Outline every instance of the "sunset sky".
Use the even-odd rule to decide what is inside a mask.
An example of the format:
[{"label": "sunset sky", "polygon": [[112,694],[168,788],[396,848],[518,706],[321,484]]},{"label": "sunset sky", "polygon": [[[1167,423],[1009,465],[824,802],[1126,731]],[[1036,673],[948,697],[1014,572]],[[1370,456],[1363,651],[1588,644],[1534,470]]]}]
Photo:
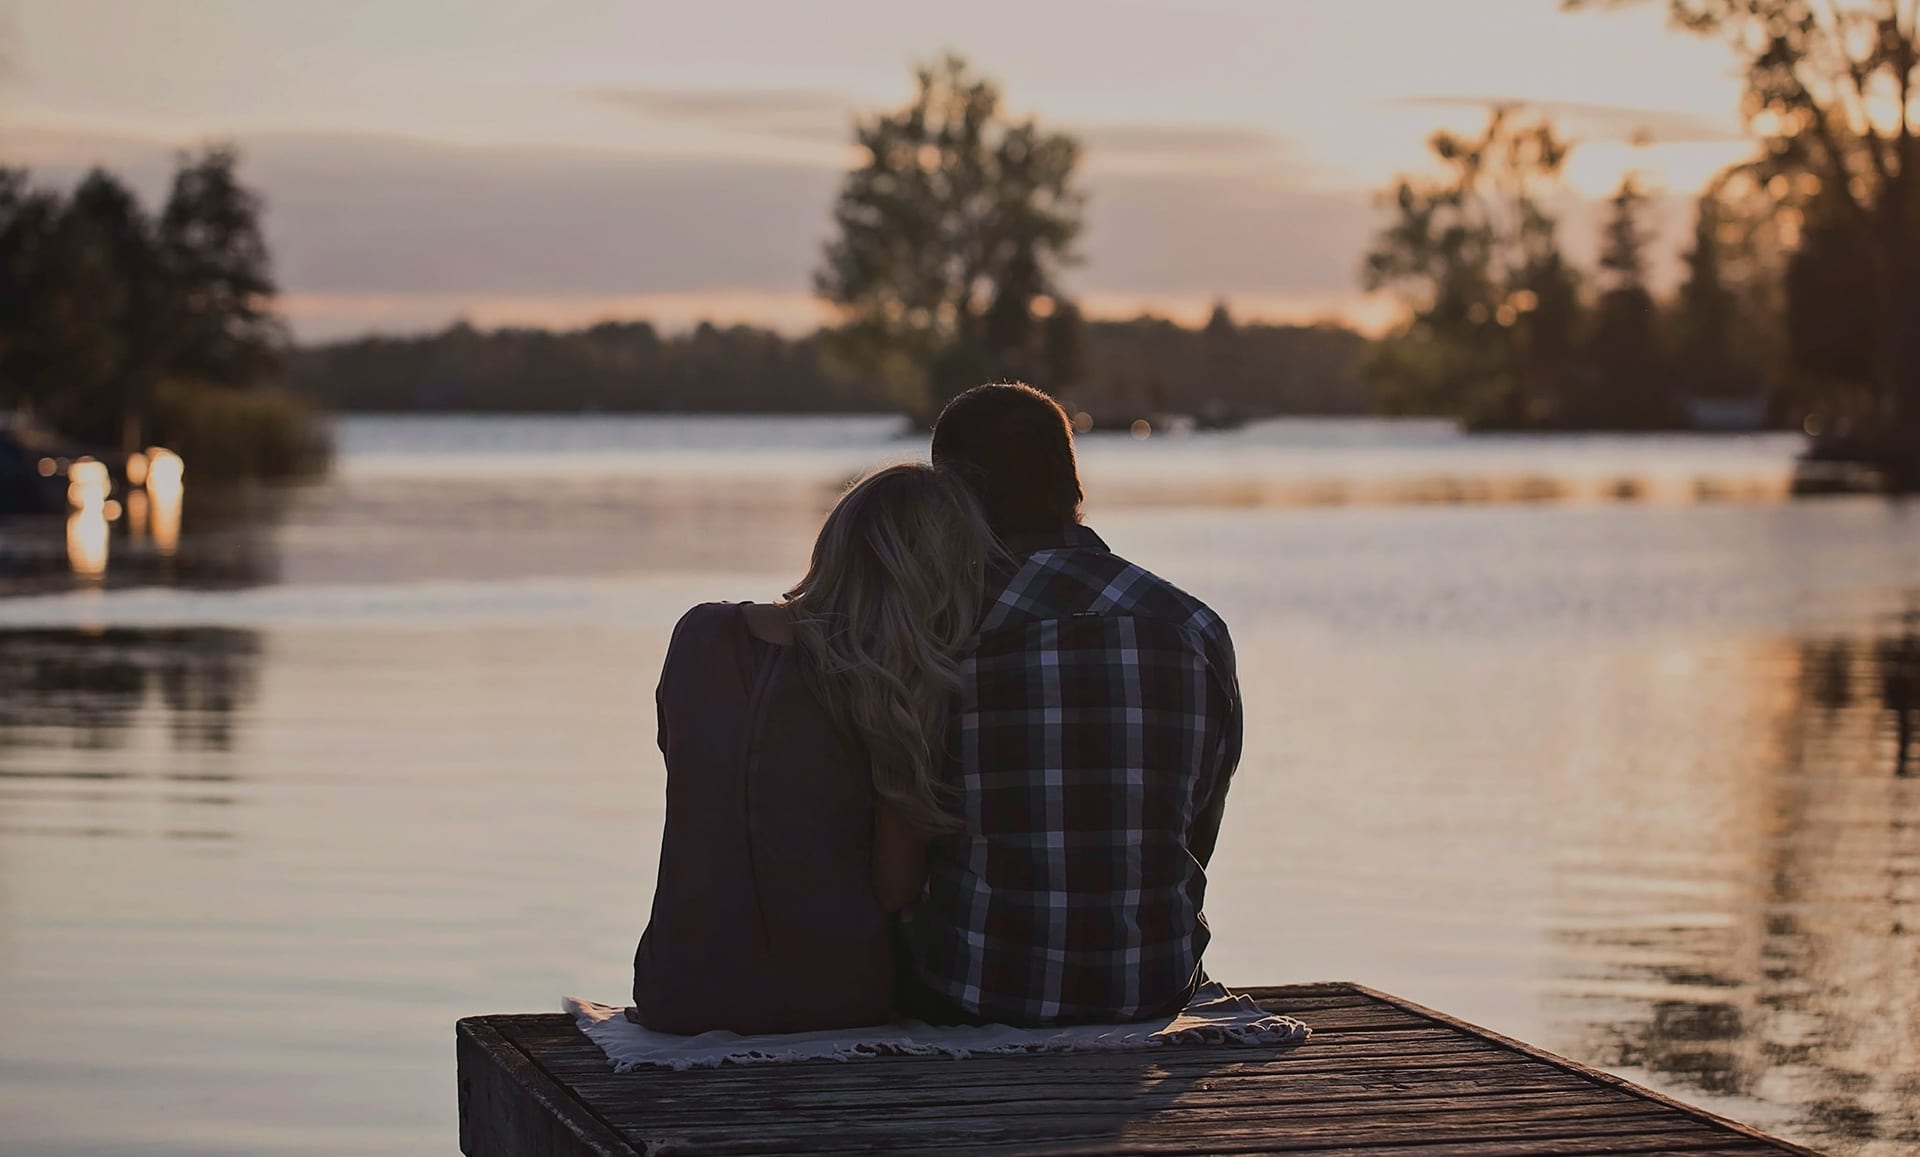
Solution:
[{"label": "sunset sky", "polygon": [[[1356,265],[1377,222],[1370,196],[1397,171],[1424,165],[1423,140],[1436,126],[1477,124],[1489,99],[1540,102],[1583,142],[1568,175],[1579,193],[1602,196],[1633,166],[1677,199],[1742,152],[1732,61],[1720,47],[1666,30],[1659,4],[1603,15],[1562,15],[1554,0],[985,0],[962,5],[880,0],[638,2],[617,0],[0,0],[0,163],[29,165],[51,184],[103,163],[158,196],[173,148],[216,138],[241,144],[246,178],[263,190],[287,310],[304,337],[422,329],[465,316],[479,323],[577,324],[609,316],[649,316],[673,326],[707,316],[803,329],[822,317],[808,289],[856,114],[905,101],[914,63],[956,49],[1003,84],[1011,108],[1083,137],[1089,226],[1071,287],[1095,313],[1196,312],[1221,295],[1250,317],[1381,316],[1356,290]],[[1572,215],[1568,248],[1590,251],[1591,214]]]}]

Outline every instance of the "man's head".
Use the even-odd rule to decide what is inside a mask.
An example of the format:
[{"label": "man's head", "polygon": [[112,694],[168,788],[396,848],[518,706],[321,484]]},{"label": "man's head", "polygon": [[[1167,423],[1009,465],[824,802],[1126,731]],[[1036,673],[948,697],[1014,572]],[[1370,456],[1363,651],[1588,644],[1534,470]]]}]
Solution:
[{"label": "man's head", "polygon": [[933,464],[953,471],[974,490],[993,529],[1000,535],[1057,530],[1078,521],[1083,494],[1078,478],[1069,419],[1061,407],[1043,392],[1023,384],[988,384],[964,392],[947,405],[936,422],[932,440]]}]

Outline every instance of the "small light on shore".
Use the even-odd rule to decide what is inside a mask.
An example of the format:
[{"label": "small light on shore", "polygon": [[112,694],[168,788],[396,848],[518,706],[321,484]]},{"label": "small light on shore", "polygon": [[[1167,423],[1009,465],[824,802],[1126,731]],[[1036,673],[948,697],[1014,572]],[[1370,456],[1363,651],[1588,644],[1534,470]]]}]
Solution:
[{"label": "small light on shore", "polygon": [[103,504],[102,513],[107,522],[115,522],[121,517],[123,510],[121,503],[117,500],[109,499]]},{"label": "small light on shore", "polygon": [[1094,419],[1088,411],[1080,410],[1073,415],[1072,423],[1074,431],[1081,434],[1090,432],[1094,427]]},{"label": "small light on shore", "polygon": [[126,479],[130,486],[139,486],[144,485],[148,474],[148,459],[146,455],[137,451],[128,455],[125,466]]},{"label": "small light on shore", "polygon": [[1150,422],[1144,419],[1137,419],[1131,425],[1131,436],[1136,440],[1144,440],[1150,437],[1152,433],[1152,426]]},{"label": "small light on shore", "polygon": [[38,473],[43,477],[51,477],[58,471],[58,464],[52,457],[42,457],[37,464]]}]

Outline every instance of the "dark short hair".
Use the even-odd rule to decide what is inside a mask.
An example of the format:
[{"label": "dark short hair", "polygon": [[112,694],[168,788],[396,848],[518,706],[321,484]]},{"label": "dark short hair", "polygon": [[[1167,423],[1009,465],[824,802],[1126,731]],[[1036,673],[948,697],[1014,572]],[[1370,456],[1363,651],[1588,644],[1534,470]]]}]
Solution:
[{"label": "dark short hair", "polygon": [[1053,530],[1079,521],[1083,493],[1077,473],[1070,421],[1062,408],[1047,394],[1019,382],[977,386],[959,395],[940,413],[934,428],[931,453],[934,464],[953,471],[973,489],[991,526],[999,534]]}]

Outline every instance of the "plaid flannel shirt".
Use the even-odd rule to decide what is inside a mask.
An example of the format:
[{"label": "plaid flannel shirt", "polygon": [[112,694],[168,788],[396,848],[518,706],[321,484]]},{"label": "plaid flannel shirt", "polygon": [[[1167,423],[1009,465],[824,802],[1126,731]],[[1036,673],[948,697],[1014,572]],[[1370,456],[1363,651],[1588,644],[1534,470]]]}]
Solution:
[{"label": "plaid flannel shirt", "polygon": [[1182,1005],[1198,982],[1209,930],[1202,914],[1205,871],[1189,850],[1194,821],[1225,787],[1240,754],[1240,705],[1231,642],[1223,622],[1200,601],[1110,552],[1094,532],[1076,526],[1027,554],[990,608],[962,661],[963,686],[951,727],[947,776],[965,818],[965,834],[936,840],[930,849],[928,892],[908,923],[908,941],[921,982],[969,1012],[997,1020],[1033,1024],[1143,1019]]}]

